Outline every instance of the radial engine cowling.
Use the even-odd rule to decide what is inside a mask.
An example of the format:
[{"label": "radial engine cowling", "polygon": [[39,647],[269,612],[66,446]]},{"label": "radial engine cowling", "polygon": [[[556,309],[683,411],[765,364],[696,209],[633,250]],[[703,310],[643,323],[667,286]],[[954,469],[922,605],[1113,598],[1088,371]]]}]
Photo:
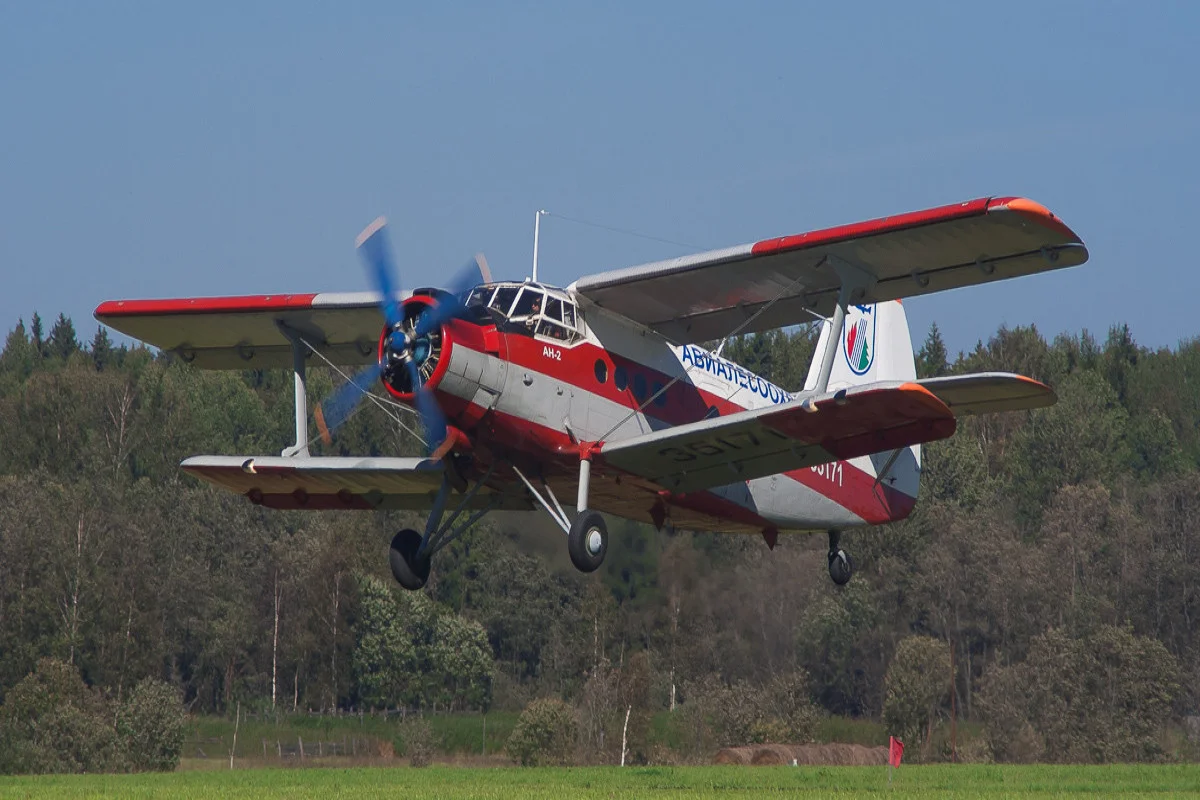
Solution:
[{"label": "radial engine cowling", "polygon": [[[449,364],[452,340],[447,323],[440,325],[422,335],[418,335],[418,319],[425,310],[438,302],[430,295],[413,295],[403,303],[401,321],[393,328],[384,328],[381,333],[378,349],[379,362],[382,369],[382,380],[388,392],[398,399],[412,404],[417,389],[423,387],[430,391],[435,390]],[[413,372],[407,364],[410,360],[414,363],[420,386],[413,386]]]}]

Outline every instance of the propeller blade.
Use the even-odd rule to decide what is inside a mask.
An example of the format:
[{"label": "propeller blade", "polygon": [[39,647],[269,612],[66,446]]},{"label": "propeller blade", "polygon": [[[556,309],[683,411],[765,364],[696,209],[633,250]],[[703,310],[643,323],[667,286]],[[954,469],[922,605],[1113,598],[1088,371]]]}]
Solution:
[{"label": "propeller blade", "polygon": [[330,434],[352,416],[353,412],[372,385],[380,380],[381,368],[377,363],[366,368],[336,390],[316,409],[314,414],[322,440],[328,445],[331,440]]},{"label": "propeller blade", "polygon": [[424,429],[427,446],[431,454],[439,452],[447,434],[445,417],[432,392],[426,388],[421,383],[417,367],[413,359],[405,360],[414,391],[415,401]]},{"label": "propeller blade", "polygon": [[402,320],[400,303],[396,293],[398,282],[398,272],[395,267],[386,235],[386,220],[381,215],[361,232],[356,240],[356,247],[366,267],[374,288],[381,294],[381,307],[389,329]]},{"label": "propeller blade", "polygon": [[478,284],[482,278],[483,282],[491,282],[491,276],[486,260],[482,254],[477,254],[474,258],[461,268],[452,278],[445,290],[453,297],[442,297],[436,305],[426,310],[417,321],[414,335],[422,337],[437,329],[445,322],[461,314],[465,308],[459,296]]}]

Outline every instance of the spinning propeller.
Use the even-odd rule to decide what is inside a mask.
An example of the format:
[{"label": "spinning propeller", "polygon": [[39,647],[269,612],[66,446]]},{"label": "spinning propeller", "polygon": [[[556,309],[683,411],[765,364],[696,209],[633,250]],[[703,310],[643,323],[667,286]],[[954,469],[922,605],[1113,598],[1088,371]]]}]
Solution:
[{"label": "spinning propeller", "polygon": [[426,381],[432,369],[422,370],[434,353],[434,338],[439,336],[443,324],[463,313],[465,309],[459,296],[475,285],[481,276],[486,283],[490,278],[485,259],[479,254],[454,275],[444,295],[416,316],[407,314],[397,295],[398,277],[386,235],[386,220],[381,216],[365,228],[356,240],[356,247],[363,261],[374,288],[379,292],[381,310],[386,322],[382,354],[376,364],[366,368],[333,392],[317,410],[315,415],[323,439],[328,443],[331,433],[350,417],[372,385],[381,380],[392,382],[404,377],[421,421],[430,455],[438,459],[445,454],[447,439],[446,418]]}]

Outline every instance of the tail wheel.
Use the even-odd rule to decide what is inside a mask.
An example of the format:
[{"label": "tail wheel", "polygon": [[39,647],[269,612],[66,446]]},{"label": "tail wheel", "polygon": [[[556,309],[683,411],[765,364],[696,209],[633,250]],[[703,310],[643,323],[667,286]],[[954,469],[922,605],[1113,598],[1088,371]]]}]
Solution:
[{"label": "tail wheel", "polygon": [[418,553],[422,540],[421,534],[412,529],[404,529],[397,533],[392,540],[389,558],[392,573],[397,582],[406,590],[419,590],[427,583],[431,567],[429,556]]},{"label": "tail wheel", "polygon": [[590,573],[600,567],[606,554],[608,537],[605,521],[599,512],[589,510],[583,512],[575,519],[568,534],[568,550],[574,566],[581,572]]}]

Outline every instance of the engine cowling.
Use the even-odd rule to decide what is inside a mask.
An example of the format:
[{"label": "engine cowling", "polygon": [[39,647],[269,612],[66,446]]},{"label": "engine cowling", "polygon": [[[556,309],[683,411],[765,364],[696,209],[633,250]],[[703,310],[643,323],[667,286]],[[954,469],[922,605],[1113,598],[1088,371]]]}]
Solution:
[{"label": "engine cowling", "polygon": [[[381,332],[378,348],[378,357],[381,368],[381,379],[389,394],[411,405],[414,401],[416,389],[423,387],[430,391],[436,389],[449,364],[453,338],[449,330],[450,325],[443,324],[423,336],[417,336],[416,330],[417,320],[426,309],[436,304],[438,300],[430,295],[414,295],[402,303],[402,320],[393,328],[384,328]],[[415,362],[420,382],[420,387],[412,385],[412,375],[405,362],[410,359]]]}]

